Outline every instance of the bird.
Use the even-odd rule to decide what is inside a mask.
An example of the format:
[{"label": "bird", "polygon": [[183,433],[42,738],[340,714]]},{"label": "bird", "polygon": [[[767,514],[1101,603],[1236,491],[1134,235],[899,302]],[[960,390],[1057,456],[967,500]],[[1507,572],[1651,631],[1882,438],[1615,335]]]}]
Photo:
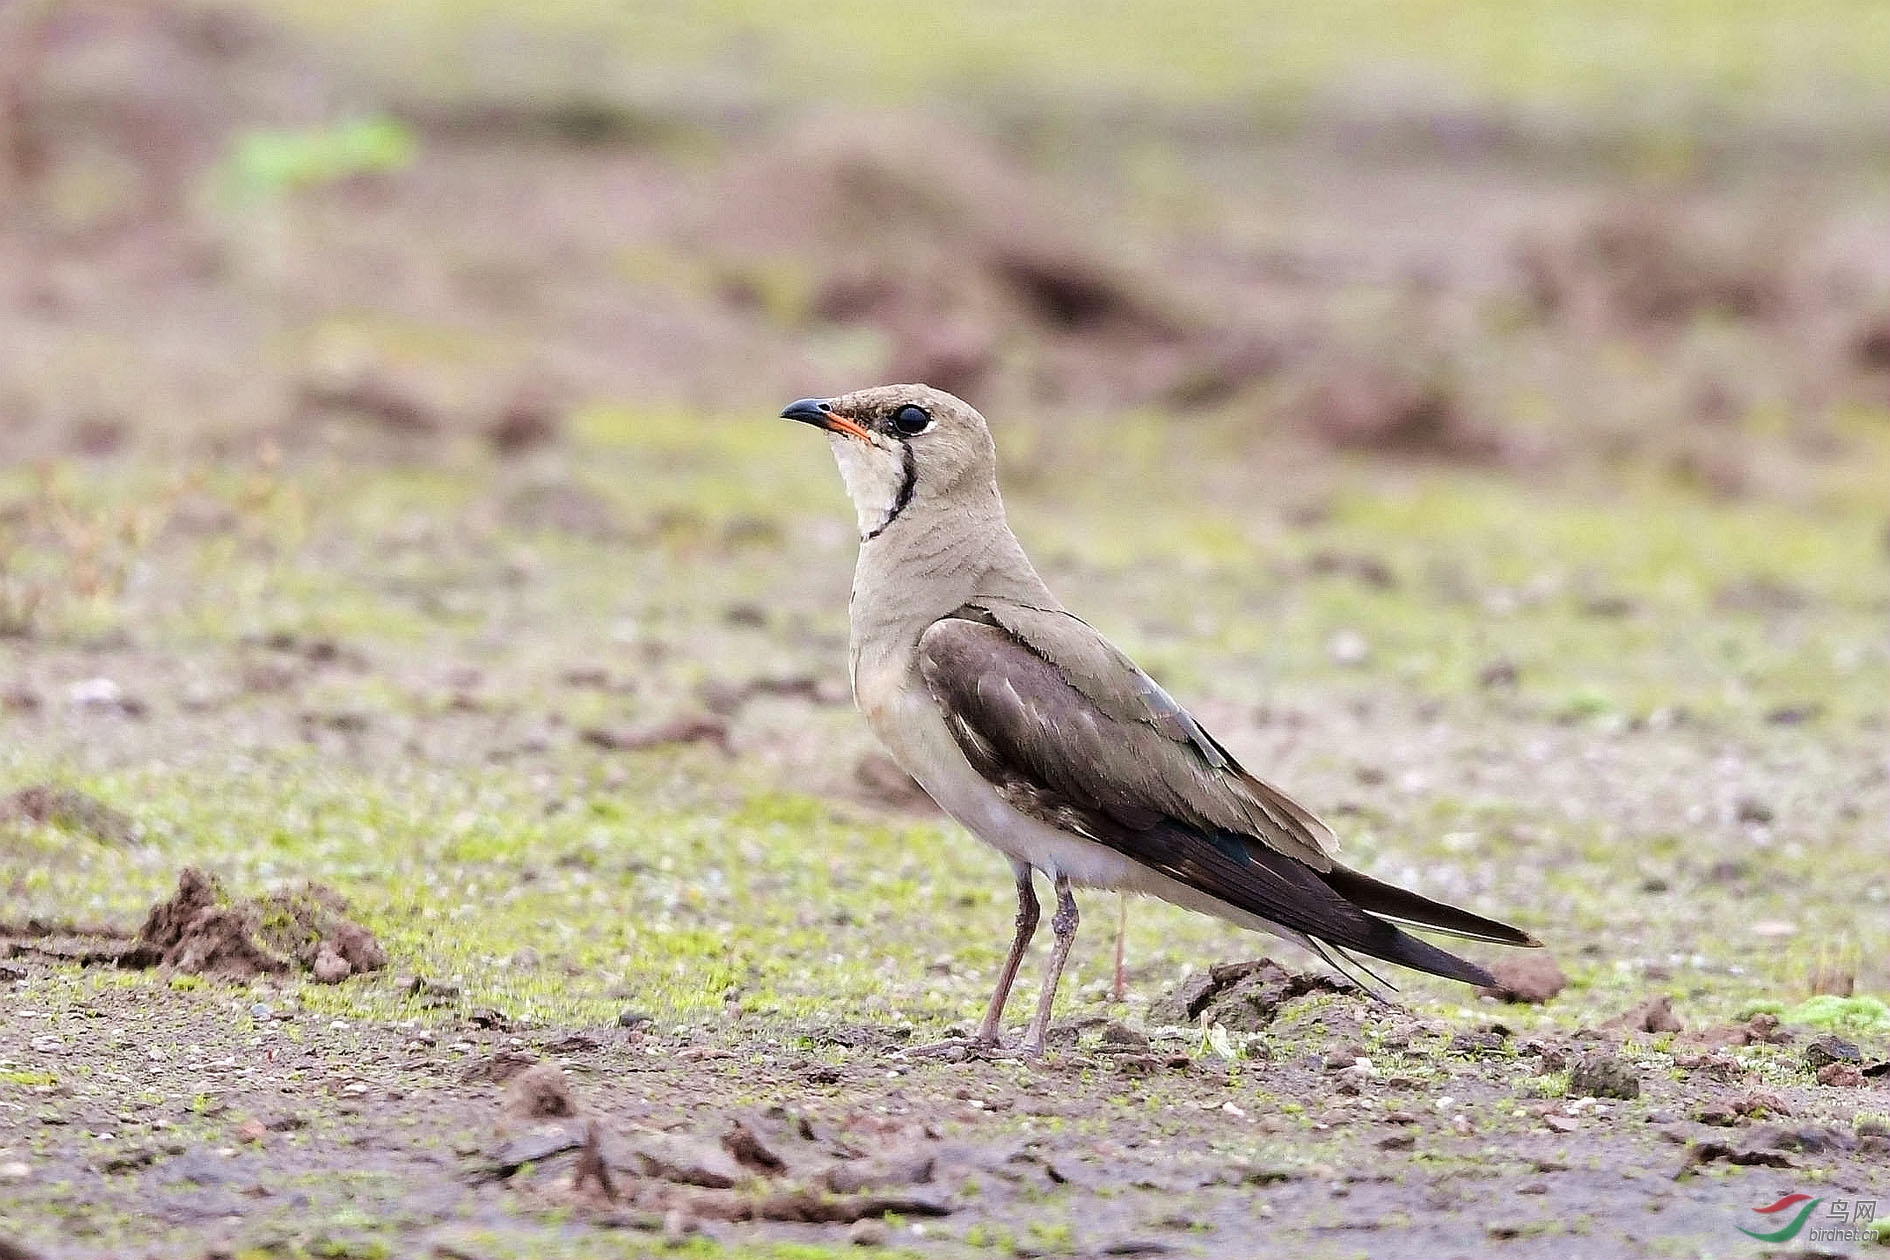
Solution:
[{"label": "bird", "polygon": [[[1403,930],[1401,924],[1483,942],[1533,948],[1541,942],[1521,929],[1386,883],[1335,861],[1333,830],[1289,795],[1252,774],[1175,699],[1105,637],[1065,608],[1042,580],[1006,521],[991,428],[976,409],[953,395],[922,384],[900,384],[792,402],[780,415],[825,431],[855,512],[860,542],[849,602],[849,669],[857,708],[888,753],[952,819],[1010,860],[1017,902],[1011,945],[976,1030],[961,1042],[965,1052],[1042,1057],[1057,988],[1079,925],[1076,887],[1147,895],[1306,946],[1343,973],[1335,954],[1371,974],[1357,954],[1487,988],[1496,982],[1484,968]],[[1000,1025],[1023,959],[1039,925],[1038,874],[1054,889],[1053,942],[1035,1009],[1014,1051],[1001,1045]]]}]

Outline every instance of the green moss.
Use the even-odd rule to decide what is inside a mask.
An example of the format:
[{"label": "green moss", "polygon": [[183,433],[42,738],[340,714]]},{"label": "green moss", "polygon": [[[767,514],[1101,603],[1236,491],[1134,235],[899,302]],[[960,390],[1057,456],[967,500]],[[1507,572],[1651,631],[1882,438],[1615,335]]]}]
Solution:
[{"label": "green moss", "polygon": [[1861,1034],[1890,1033],[1890,1007],[1882,1000],[1867,996],[1840,997],[1826,994],[1813,996],[1794,1006],[1774,1000],[1762,1000],[1749,1003],[1740,1008],[1739,1017],[1743,1019],[1759,1013],[1778,1015],[1780,1022]]},{"label": "green moss", "polygon": [[[1050,102],[1120,96],[1189,106],[1219,99],[1294,117],[1312,100],[1346,84],[1382,80],[1386,72],[1473,101],[1624,114],[1643,122],[1642,161],[1653,169],[1687,168],[1692,111],[1805,107],[1808,83],[1843,104],[1871,100],[1889,72],[1882,11],[1864,0],[1837,0],[1808,13],[1765,6],[1665,4],[1599,9],[1587,0],[1563,0],[1520,6],[1487,0],[1452,6],[1212,2],[1192,7],[1184,19],[1165,10],[1123,6],[1099,10],[1064,0],[1008,8],[989,0],[953,7],[799,1],[759,9],[700,1],[626,11],[594,0],[562,0],[509,14],[520,55],[579,38],[632,68],[713,75],[726,70],[729,42],[744,39],[757,49],[750,87],[771,99],[892,103],[1022,92]],[[366,45],[409,50],[400,67],[442,93],[460,89],[477,73],[476,34],[495,19],[486,7],[461,0],[413,0],[395,18],[371,0],[259,0],[266,7]],[[1663,85],[1660,103],[1644,100],[1650,82]]]}]

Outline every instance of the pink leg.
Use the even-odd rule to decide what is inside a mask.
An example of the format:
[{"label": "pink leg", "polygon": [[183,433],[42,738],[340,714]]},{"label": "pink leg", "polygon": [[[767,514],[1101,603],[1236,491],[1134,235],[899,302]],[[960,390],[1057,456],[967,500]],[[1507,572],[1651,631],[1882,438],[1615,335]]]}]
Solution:
[{"label": "pink leg", "polygon": [[1067,878],[1060,875],[1054,880],[1059,905],[1051,923],[1055,939],[1036,1011],[1027,1029],[1020,1051],[1027,1057],[1038,1057],[1042,1054],[1057,987],[1075,936],[1079,921],[1078,910]]},{"label": "pink leg", "polygon": [[1015,867],[1018,904],[1013,942],[986,1011],[973,1038],[973,1045],[990,1047],[998,1045],[1001,1020],[1023,958],[1038,926],[1040,910],[1033,886],[1032,868],[1018,863]]}]

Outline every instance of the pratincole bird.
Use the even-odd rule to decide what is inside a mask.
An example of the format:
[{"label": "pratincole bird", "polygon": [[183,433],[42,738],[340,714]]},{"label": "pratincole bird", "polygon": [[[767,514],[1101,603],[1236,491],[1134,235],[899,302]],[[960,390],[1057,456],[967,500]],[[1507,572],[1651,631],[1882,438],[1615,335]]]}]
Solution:
[{"label": "pratincole bird", "polygon": [[1302,944],[1333,964],[1356,953],[1484,987],[1495,983],[1485,969],[1401,930],[1401,923],[1480,941],[1536,947],[1528,932],[1349,870],[1329,856],[1334,833],[1308,809],[1249,772],[1172,697],[1103,636],[1066,610],[1039,577],[1008,525],[998,488],[995,446],[983,416],[953,395],[921,385],[892,385],[792,403],[781,415],[825,430],[856,511],[861,542],[851,597],[850,667],[856,703],[886,750],[952,818],[1011,860],[1018,903],[1013,942],[970,1048],[994,1050],[1008,997],[1040,916],[1032,873],[1043,872],[1055,889],[1054,940],[1040,997],[1019,1049],[1028,1057],[1042,1054],[1056,990],[1078,926],[1075,886],[1145,894]]}]

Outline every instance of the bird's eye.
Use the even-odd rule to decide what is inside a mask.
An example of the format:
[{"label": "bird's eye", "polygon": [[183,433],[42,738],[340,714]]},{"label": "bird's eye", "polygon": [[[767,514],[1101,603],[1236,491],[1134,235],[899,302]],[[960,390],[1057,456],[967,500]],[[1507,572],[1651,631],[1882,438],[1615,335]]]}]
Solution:
[{"label": "bird's eye", "polygon": [[907,404],[894,413],[891,422],[893,429],[902,436],[914,436],[925,431],[932,422],[932,418],[927,411],[916,405]]}]

